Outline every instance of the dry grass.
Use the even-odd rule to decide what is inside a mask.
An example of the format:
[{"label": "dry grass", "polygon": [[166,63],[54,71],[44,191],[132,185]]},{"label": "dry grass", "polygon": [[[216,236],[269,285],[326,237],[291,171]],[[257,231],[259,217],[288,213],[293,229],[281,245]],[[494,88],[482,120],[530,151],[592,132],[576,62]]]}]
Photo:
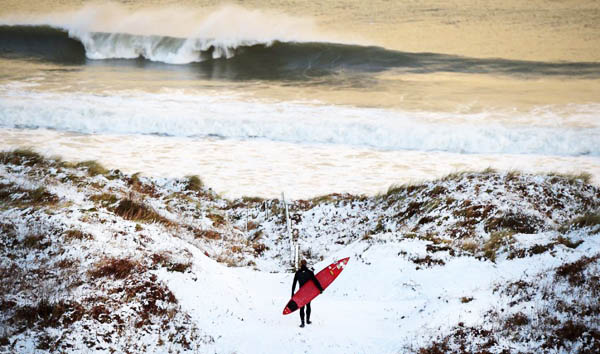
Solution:
[{"label": "dry grass", "polygon": [[30,249],[34,249],[41,250],[45,249],[51,245],[51,240],[47,238],[42,234],[31,234],[27,236],[26,236],[23,241],[23,246]]},{"label": "dry grass", "polygon": [[464,296],[460,298],[460,302],[464,304],[464,303],[468,303],[474,300],[474,299],[475,298],[471,297]]},{"label": "dry grass", "polygon": [[102,194],[97,194],[90,196],[90,200],[96,203],[100,203],[104,207],[115,204],[119,199],[116,195],[109,193],[100,193]]},{"label": "dry grass", "polygon": [[258,257],[262,256],[263,253],[269,248],[262,243],[258,242],[254,242],[252,245],[252,248],[254,252],[254,255]]},{"label": "dry grass", "polygon": [[598,256],[590,257],[584,256],[577,261],[570,263],[566,263],[557,268],[556,275],[557,278],[566,278],[571,286],[575,286],[582,285],[586,281],[586,277],[584,273],[585,269],[592,263],[596,262],[600,259],[600,255],[596,255]]},{"label": "dry grass", "polygon": [[592,174],[585,172],[579,174],[557,173],[549,173],[548,176],[550,179],[549,181],[552,183],[556,183],[562,179],[566,180],[569,184],[573,185],[579,183],[589,184],[592,179]]},{"label": "dry grass", "polygon": [[463,240],[461,244],[460,243],[460,248],[465,251],[471,254],[475,254],[477,251],[479,247],[478,243],[476,241],[472,240]]},{"label": "dry grass", "polygon": [[164,217],[159,215],[154,209],[142,203],[136,202],[129,199],[124,199],[126,200],[121,200],[117,207],[113,210],[115,214],[119,215],[125,219],[130,220],[145,222],[159,222],[170,226],[172,222]]},{"label": "dry grass", "polygon": [[569,248],[575,249],[576,248],[583,243],[583,240],[580,240],[576,242],[574,242],[568,238],[560,236],[557,239],[557,243],[560,244],[561,244]]},{"label": "dry grass", "polygon": [[88,160],[76,164],[75,167],[78,168],[86,168],[89,175],[92,176],[100,175],[104,175],[108,174],[109,171],[99,163],[96,161],[92,160]]},{"label": "dry grass", "polygon": [[144,269],[139,262],[127,259],[111,258],[105,258],[94,265],[93,269],[88,271],[88,275],[93,279],[108,277],[115,279],[124,279],[134,272],[140,272]]},{"label": "dry grass", "polygon": [[[14,313],[13,322],[17,324],[23,324],[30,328],[37,324],[40,328],[53,327],[57,327],[61,325],[69,325],[76,321],[80,320],[83,317],[81,312],[82,308],[78,303],[66,301],[50,302],[47,298],[42,298],[37,304],[18,307]],[[66,313],[70,313],[70,316],[64,316]]]},{"label": "dry grass", "polygon": [[212,222],[214,227],[216,227],[216,228],[224,226],[226,223],[225,217],[223,215],[214,213],[212,213],[207,215],[207,216]]},{"label": "dry grass", "polygon": [[174,272],[179,272],[183,273],[190,269],[192,264],[191,262],[180,262],[174,261],[172,255],[168,252],[160,252],[152,255],[152,263],[154,267],[160,266],[165,268],[169,271]]},{"label": "dry grass", "polygon": [[484,257],[488,259],[494,263],[496,259],[496,253],[502,246],[507,244],[512,241],[512,237],[515,233],[512,231],[498,231],[500,232],[495,232],[491,234],[487,242],[483,245],[482,249],[484,253]]},{"label": "dry grass", "polygon": [[595,226],[600,225],[600,213],[588,213],[586,214],[576,218],[570,222],[570,224],[571,228],[578,229],[586,227],[591,227]]},{"label": "dry grass", "polygon": [[512,231],[515,233],[519,233],[532,234],[544,229],[544,221],[532,215],[528,215],[520,213],[507,213],[505,215],[489,219],[485,222],[484,229],[487,232],[491,232],[503,230]]},{"label": "dry grass", "polygon": [[428,256],[417,258],[411,259],[412,262],[418,265],[425,266],[429,267],[437,265],[443,266],[445,263],[443,260],[439,259],[435,259],[430,256],[431,255],[426,255]]},{"label": "dry grass", "polygon": [[207,239],[216,240],[222,239],[222,234],[216,231],[210,230],[195,230],[194,233],[194,237],[197,238],[203,238]]},{"label": "dry grass", "polygon": [[186,179],[187,181],[186,190],[196,191],[197,192],[201,192],[204,187],[204,184],[202,180],[198,176],[194,175],[190,176],[187,176]]},{"label": "dry grass", "polygon": [[81,240],[79,241],[86,240],[92,240],[93,238],[92,234],[82,232],[82,231],[74,229],[72,229],[64,232],[63,236],[66,241]]},{"label": "dry grass", "polygon": [[30,190],[21,188],[11,183],[7,184],[0,184],[0,200],[7,204],[11,203],[25,205],[32,205],[36,206],[45,205],[53,205],[58,203],[59,199],[57,196],[48,191],[45,187],[41,186],[35,189]]},{"label": "dry grass", "polygon": [[32,166],[46,162],[45,158],[41,155],[29,148],[21,148],[11,151],[0,152],[0,163],[5,164]]}]

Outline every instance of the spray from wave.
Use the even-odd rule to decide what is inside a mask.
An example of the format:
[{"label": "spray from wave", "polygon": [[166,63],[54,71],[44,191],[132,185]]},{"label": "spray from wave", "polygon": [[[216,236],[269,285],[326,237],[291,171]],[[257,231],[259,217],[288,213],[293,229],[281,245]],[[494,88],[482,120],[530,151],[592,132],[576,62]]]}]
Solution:
[{"label": "spray from wave", "polygon": [[236,6],[227,6],[211,10],[176,8],[129,10],[120,5],[89,5],[72,12],[32,16],[16,16],[0,20],[0,56],[22,56],[70,64],[85,64],[87,59],[134,59],[141,58],[155,62],[171,64],[199,64],[193,69],[210,78],[238,79],[306,79],[345,72],[379,72],[392,69],[415,73],[448,72],[534,76],[543,75],[594,78],[600,77],[600,63],[588,62],[543,62],[508,60],[499,58],[481,59],[431,53],[409,53],[349,42],[320,30],[313,20],[266,10],[251,10]]},{"label": "spray from wave", "polygon": [[[313,42],[334,41],[339,42],[339,38],[323,34],[312,19],[288,15],[270,10],[253,10],[231,5],[209,10],[178,7],[134,10],[130,10],[121,5],[110,3],[89,5],[75,11],[43,15],[17,15],[0,20],[0,25],[9,26],[48,26],[66,31],[70,37],[79,41],[83,44],[87,58],[94,59],[122,58],[127,59],[142,57],[150,60],[174,64],[184,64],[217,58],[231,58],[237,48],[261,44],[269,47],[274,42]],[[210,50],[210,56],[205,55]]]}]

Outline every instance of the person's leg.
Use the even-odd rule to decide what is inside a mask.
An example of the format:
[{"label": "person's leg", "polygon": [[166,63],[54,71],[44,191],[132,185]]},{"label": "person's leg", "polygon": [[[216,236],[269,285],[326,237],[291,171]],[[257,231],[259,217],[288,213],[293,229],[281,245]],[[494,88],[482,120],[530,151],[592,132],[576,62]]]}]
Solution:
[{"label": "person's leg", "polygon": [[305,306],[301,307],[300,312],[301,323],[300,327],[304,327],[305,320],[304,322],[305,316],[305,307],[303,307]]},{"label": "person's leg", "polygon": [[306,314],[307,324],[311,324],[310,318],[311,314],[311,306],[310,301],[306,306]]}]

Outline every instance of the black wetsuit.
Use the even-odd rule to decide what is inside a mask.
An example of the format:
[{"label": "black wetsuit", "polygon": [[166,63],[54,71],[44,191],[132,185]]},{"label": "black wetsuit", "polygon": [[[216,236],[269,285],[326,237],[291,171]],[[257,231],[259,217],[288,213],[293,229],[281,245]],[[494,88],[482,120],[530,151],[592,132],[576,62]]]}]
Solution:
[{"label": "black wetsuit", "polygon": [[[297,281],[301,287],[311,279],[315,284],[321,293],[324,290],[315,275],[314,272],[307,267],[303,265],[295,274],[293,282],[292,291],[292,297],[295,292],[296,285]],[[311,309],[310,302],[306,304],[306,318],[308,323],[310,323],[310,319]],[[302,324],[304,326],[305,311],[303,306],[300,310],[300,316]]]}]

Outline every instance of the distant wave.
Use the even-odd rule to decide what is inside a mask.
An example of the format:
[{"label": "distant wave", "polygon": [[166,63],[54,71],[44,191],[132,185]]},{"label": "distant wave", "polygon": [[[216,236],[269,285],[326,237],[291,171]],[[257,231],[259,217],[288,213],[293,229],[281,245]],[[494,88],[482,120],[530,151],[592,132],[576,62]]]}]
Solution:
[{"label": "distant wave", "polygon": [[[596,125],[582,128],[567,125],[553,126],[536,126],[532,124],[513,124],[485,123],[487,115],[494,116],[499,112],[482,113],[475,115],[427,112],[408,112],[380,109],[289,102],[271,103],[245,101],[233,98],[191,95],[176,93],[153,94],[138,92],[129,92],[112,95],[100,95],[77,93],[46,93],[13,86],[0,89],[0,128],[41,128],[84,133],[147,134],[188,137],[219,137],[227,139],[258,139],[294,143],[358,146],[386,150],[442,151],[460,153],[534,154],[572,156],[586,155],[600,156],[600,126]],[[597,104],[584,109],[587,113],[578,113],[580,120],[594,121]],[[551,110],[541,112],[531,111],[530,115],[540,114],[549,119],[561,117]],[[513,117],[512,121],[535,121],[536,116],[526,117]],[[451,123],[465,119],[472,123]]]},{"label": "distant wave", "polygon": [[91,32],[73,29],[69,30],[46,26],[5,26],[0,26],[0,56],[10,58],[29,58],[71,65],[84,65],[92,60],[125,59],[136,65],[139,59],[168,64],[179,64],[187,69],[210,77],[228,79],[300,79],[346,72],[366,73],[383,71],[392,69],[412,73],[451,72],[534,76],[545,75],[558,75],[600,78],[600,63],[572,62],[555,63],[498,59],[481,59],[430,53],[408,53],[372,46],[364,46],[323,42],[299,42],[274,39],[189,38],[121,33]]}]

